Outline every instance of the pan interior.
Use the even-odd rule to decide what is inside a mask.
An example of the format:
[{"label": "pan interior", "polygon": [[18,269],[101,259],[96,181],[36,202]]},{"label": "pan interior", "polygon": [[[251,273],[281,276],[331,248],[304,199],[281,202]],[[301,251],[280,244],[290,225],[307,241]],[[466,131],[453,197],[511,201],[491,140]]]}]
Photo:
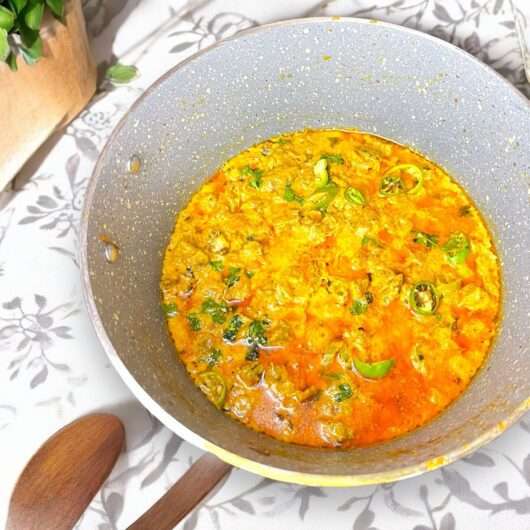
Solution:
[{"label": "pan interior", "polygon": [[[466,54],[438,40],[403,28],[351,19],[315,19],[278,24],[253,30],[223,43],[183,64],[154,85],[122,122],[99,161],[88,194],[85,216],[84,266],[93,299],[93,318],[101,325],[110,342],[106,346],[112,356],[117,354],[130,374],[168,414],[197,435],[233,453],[278,468],[313,474],[359,475],[394,472],[446,454],[462,451],[513,413],[530,395],[530,328],[527,321],[530,308],[530,203],[528,199],[530,179],[530,113],[528,102],[497,75]],[[344,451],[288,445],[253,431],[232,420],[209,404],[187,375],[168,336],[160,306],[159,283],[163,251],[173,228],[175,215],[204,180],[228,158],[255,143],[276,134],[306,128],[357,128],[411,146],[442,166],[463,185],[486,217],[502,262],[504,302],[501,330],[490,356],[463,396],[433,422],[403,437],[377,446]],[[108,239],[119,247],[119,258],[110,264],[103,249]],[[141,163],[138,171],[131,171],[128,162],[135,155]]]}]

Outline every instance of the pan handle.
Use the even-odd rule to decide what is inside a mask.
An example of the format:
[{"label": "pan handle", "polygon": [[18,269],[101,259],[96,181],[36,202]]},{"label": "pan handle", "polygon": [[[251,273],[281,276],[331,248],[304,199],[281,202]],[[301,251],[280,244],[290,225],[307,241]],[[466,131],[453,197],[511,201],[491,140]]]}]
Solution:
[{"label": "pan handle", "polygon": [[198,459],[178,481],[146,512],[126,530],[171,530],[191,511],[196,507],[199,503],[219,482],[233,467],[213,455],[206,453]]}]

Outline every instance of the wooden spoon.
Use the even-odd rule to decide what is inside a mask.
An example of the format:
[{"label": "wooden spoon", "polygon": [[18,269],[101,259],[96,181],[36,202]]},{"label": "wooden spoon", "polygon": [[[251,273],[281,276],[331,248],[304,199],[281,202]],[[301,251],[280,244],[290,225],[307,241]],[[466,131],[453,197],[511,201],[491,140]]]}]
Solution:
[{"label": "wooden spoon", "polygon": [[[71,530],[109,474],[123,446],[124,440],[124,428],[119,419],[111,414],[93,414],[74,421],[56,433],[44,443],[26,466],[18,480],[11,498],[6,530]],[[149,510],[130,526],[127,530],[171,530],[213,489],[232,467],[210,454],[205,454],[197,460],[179,480]]]},{"label": "wooden spoon", "polygon": [[109,414],[92,414],[81,418],[69,424],[57,432],[43,444],[24,469],[17,482],[10,501],[6,530],[71,530],[78,520],[111,471],[124,444],[124,427],[118,418]]},{"label": "wooden spoon", "polygon": [[127,530],[172,530],[220,481],[233,467],[229,464],[225,463],[213,455],[206,453],[198,459],[178,481],[143,515],[132,524]]}]

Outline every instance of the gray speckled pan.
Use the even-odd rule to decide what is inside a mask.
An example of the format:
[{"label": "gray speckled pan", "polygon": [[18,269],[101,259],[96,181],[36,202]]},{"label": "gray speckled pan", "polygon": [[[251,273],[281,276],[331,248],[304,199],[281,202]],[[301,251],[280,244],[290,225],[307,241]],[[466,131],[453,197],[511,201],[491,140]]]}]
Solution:
[{"label": "gray speckled pan", "polygon": [[[530,406],[530,254],[530,107],[527,100],[494,72],[457,48],[424,34],[387,24],[344,18],[289,21],[249,30],[189,59],[155,83],[125,117],[110,140],[95,169],[84,210],[81,250],[84,283],[90,313],[98,334],[117,370],[141,402],[171,429],[184,438],[235,465],[275,479],[308,484],[341,486],[391,481],[437,467],[462,456],[498,435]],[[225,159],[270,135],[307,127],[355,127],[407,144],[444,166],[468,191],[483,212],[494,235],[503,266],[504,310],[501,332],[490,357],[465,394],[431,424],[396,440],[368,448],[349,450],[312,449],[283,443],[248,429],[214,408],[193,384],[175,355],[159,305],[159,280],[163,250],[173,227],[174,217],[193,192]],[[104,259],[104,236],[121,249],[114,264]],[[138,155],[142,168],[131,167],[127,165],[131,155]]]}]

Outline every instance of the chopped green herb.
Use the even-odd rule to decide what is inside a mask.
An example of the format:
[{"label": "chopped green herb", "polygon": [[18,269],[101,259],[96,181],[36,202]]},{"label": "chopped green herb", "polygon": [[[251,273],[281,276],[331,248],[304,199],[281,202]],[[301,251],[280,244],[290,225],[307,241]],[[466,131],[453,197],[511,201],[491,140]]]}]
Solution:
[{"label": "chopped green herb", "polygon": [[209,368],[213,368],[219,361],[222,355],[221,351],[219,349],[215,348],[214,348],[204,357],[202,359],[208,366]]},{"label": "chopped green herb", "polygon": [[353,394],[352,389],[350,385],[346,383],[343,383],[338,385],[336,393],[334,395],[334,400],[337,402],[341,402],[346,400],[352,397]]},{"label": "chopped green herb", "polygon": [[254,361],[258,359],[259,357],[259,351],[256,346],[252,346],[247,352],[245,359],[249,361]]},{"label": "chopped green herb", "polygon": [[199,316],[195,313],[191,313],[187,315],[187,319],[189,324],[190,329],[193,331],[199,331],[201,328],[201,322]]},{"label": "chopped green herb", "polygon": [[250,177],[249,184],[252,188],[258,189],[261,187],[262,181],[263,171],[258,169],[254,169],[249,166],[245,166],[241,171],[241,174]]},{"label": "chopped green herb", "polygon": [[366,300],[362,299],[358,299],[353,302],[353,303],[350,309],[350,312],[354,315],[360,315],[366,312],[368,304],[367,304]]},{"label": "chopped green herb", "polygon": [[300,195],[296,194],[292,188],[290,183],[286,183],[284,194],[283,198],[288,202],[297,202],[301,205],[304,201],[304,199]]},{"label": "chopped green herb", "polygon": [[328,161],[324,158],[320,158],[313,167],[313,172],[316,180],[315,181],[317,188],[321,188],[325,186],[329,181],[329,176],[327,168],[328,166]]},{"label": "chopped green herb", "polygon": [[265,320],[253,320],[249,326],[247,339],[248,343],[253,345],[260,346],[267,344],[266,329],[269,323]]},{"label": "chopped green herb", "polygon": [[361,375],[367,378],[374,379],[379,379],[387,375],[395,364],[395,362],[393,359],[389,359],[372,363],[364,362],[354,357],[353,362],[356,369]]},{"label": "chopped green herb", "polygon": [[280,145],[284,145],[290,143],[290,140],[287,140],[283,138],[279,138],[276,140],[271,140],[272,143],[275,143]]},{"label": "chopped green herb", "polygon": [[461,217],[468,216],[471,214],[471,207],[470,205],[466,205],[459,208],[459,214]]},{"label": "chopped green herb", "polygon": [[210,315],[213,322],[220,324],[224,323],[226,319],[226,315],[228,311],[228,307],[226,303],[222,302],[218,303],[211,298],[206,298],[203,302],[201,307],[201,311],[206,314]]},{"label": "chopped green herb", "polygon": [[320,158],[327,160],[329,163],[344,164],[344,160],[342,156],[335,154],[325,154]]},{"label": "chopped green herb", "polygon": [[224,280],[225,284],[229,287],[233,286],[240,280],[240,276],[241,268],[235,267],[229,267],[228,274]]},{"label": "chopped green herb", "polygon": [[350,312],[354,315],[360,315],[366,312],[368,305],[372,303],[374,299],[372,292],[367,291],[362,299],[358,299],[354,301],[351,308],[350,307]]},{"label": "chopped green herb", "polygon": [[364,195],[361,191],[357,189],[352,187],[348,187],[344,192],[344,197],[350,202],[357,205],[362,206],[366,204],[366,199]]},{"label": "chopped green herb", "polygon": [[163,303],[161,306],[164,313],[165,313],[166,317],[171,318],[175,317],[178,313],[178,311],[177,307],[175,303]]},{"label": "chopped green herb", "polygon": [[415,313],[422,315],[433,315],[436,311],[439,304],[439,298],[435,288],[430,282],[419,282],[414,285],[410,292],[409,299],[410,306]]},{"label": "chopped green herb", "polygon": [[255,272],[251,271],[247,271],[249,270],[245,271],[245,273],[248,278],[252,278],[255,274]]},{"label": "chopped green herb", "polygon": [[425,232],[417,231],[414,236],[413,241],[418,244],[420,244],[428,248],[432,248],[438,245],[438,237],[435,235],[429,234]]},{"label": "chopped green herb", "polygon": [[243,323],[241,316],[236,314],[231,318],[229,323],[223,334],[223,339],[229,342],[234,342],[241,327]]},{"label": "chopped green herb", "polygon": [[371,244],[375,246],[380,247],[380,245],[378,241],[374,238],[367,235],[364,235],[361,241],[361,245],[364,246]]},{"label": "chopped green herb", "polygon": [[443,248],[450,262],[455,265],[464,263],[468,256],[471,250],[468,238],[462,233],[454,233],[445,244]]},{"label": "chopped green herb", "polygon": [[224,267],[223,262],[222,260],[213,260],[209,262],[209,264],[215,271],[220,272],[222,271]]}]

